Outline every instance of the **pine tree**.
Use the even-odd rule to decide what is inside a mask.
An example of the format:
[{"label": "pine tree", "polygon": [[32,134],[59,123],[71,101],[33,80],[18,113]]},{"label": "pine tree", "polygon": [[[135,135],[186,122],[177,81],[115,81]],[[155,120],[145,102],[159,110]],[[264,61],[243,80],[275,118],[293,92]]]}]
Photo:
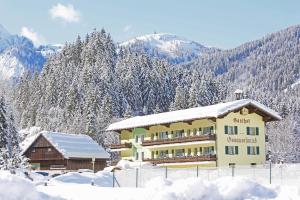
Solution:
[{"label": "pine tree", "polygon": [[7,107],[5,101],[5,100],[2,96],[0,99],[0,137],[1,141],[0,146],[0,169],[5,170],[9,170],[13,172],[16,168],[23,168],[27,166],[27,160],[21,155],[21,151],[19,145],[19,136],[14,124],[14,119],[11,113],[10,116],[7,111]]}]

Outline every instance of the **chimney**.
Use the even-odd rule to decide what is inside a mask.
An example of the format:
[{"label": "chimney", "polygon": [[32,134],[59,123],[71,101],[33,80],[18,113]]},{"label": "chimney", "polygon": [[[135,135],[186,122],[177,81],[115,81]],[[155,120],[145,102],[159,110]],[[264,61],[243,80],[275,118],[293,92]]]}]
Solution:
[{"label": "chimney", "polygon": [[234,93],[237,101],[238,100],[239,100],[243,98],[243,91],[241,89],[237,89]]}]

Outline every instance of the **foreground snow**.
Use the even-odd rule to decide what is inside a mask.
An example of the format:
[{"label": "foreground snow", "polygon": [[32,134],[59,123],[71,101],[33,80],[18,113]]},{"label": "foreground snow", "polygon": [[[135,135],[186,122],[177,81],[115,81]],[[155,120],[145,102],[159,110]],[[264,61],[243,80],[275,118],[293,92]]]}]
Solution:
[{"label": "foreground snow", "polygon": [[0,171],[0,199],[3,200],[57,200],[62,198],[55,197],[51,194],[52,195],[48,195],[42,192],[37,191],[37,190],[34,184],[30,181],[22,177],[17,175],[13,175],[6,171]]},{"label": "foreground snow", "polygon": [[236,200],[251,199],[256,200],[261,199],[290,200],[296,200],[300,199],[300,185],[291,185],[281,186],[274,184],[270,185],[261,183],[260,181],[244,177],[223,177],[211,181],[200,178],[189,178],[172,180],[157,177],[147,181],[144,187],[140,188],[128,187],[112,187],[112,172],[102,171],[95,173],[85,172],[81,173],[75,172],[71,172],[51,179],[46,186],[40,182],[41,176],[30,174],[34,179],[33,183],[20,174],[16,175],[12,175],[8,172],[0,171],[0,199],[11,200],[54,200],[61,199],[74,200],[95,199],[116,200],[120,199],[125,200],[187,200],[191,199],[200,200]]},{"label": "foreground snow", "polygon": [[164,179],[155,178],[149,181],[144,188],[118,188],[106,187],[101,187],[101,183],[97,186],[93,186],[90,184],[82,184],[57,182],[47,186],[43,186],[41,185],[37,187],[38,190],[49,195],[56,195],[62,198],[76,200],[88,199],[95,200],[99,198],[109,200],[117,199],[128,200],[136,200],[140,199],[147,200],[186,200],[190,199],[221,200],[264,199],[283,199],[281,200],[291,199],[295,200],[300,198],[300,190],[299,186],[282,188],[278,186],[263,185],[255,181],[245,178],[238,177],[234,178],[228,177],[222,178],[215,181],[208,181],[197,178],[191,178],[172,181]]}]

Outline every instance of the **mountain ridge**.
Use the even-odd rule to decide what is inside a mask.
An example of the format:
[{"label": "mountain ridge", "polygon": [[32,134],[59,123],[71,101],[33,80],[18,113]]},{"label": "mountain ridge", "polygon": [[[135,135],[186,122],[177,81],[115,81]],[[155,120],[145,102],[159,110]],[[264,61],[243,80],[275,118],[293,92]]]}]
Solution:
[{"label": "mountain ridge", "polygon": [[164,59],[173,64],[177,64],[190,61],[201,56],[203,54],[211,53],[219,50],[216,48],[205,47],[205,46],[197,42],[178,36],[174,34],[166,33],[153,33],[155,34],[150,34],[139,36],[121,43],[118,45],[121,47],[128,47],[132,50],[138,53],[146,53],[152,57],[156,57],[160,59]]}]

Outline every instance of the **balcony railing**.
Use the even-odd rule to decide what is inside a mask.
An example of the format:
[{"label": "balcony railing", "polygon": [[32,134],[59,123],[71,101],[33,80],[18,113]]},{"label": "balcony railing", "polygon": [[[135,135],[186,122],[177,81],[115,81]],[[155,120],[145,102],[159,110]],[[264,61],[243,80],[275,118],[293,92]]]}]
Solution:
[{"label": "balcony railing", "polygon": [[123,143],[121,144],[111,144],[111,147],[109,148],[114,149],[129,148],[133,147],[132,146],[132,143]]},{"label": "balcony railing", "polygon": [[156,164],[171,163],[176,163],[193,162],[210,161],[216,161],[216,155],[204,155],[200,156],[193,156],[175,157],[168,157],[162,158],[146,159],[142,160],[146,162],[151,162],[153,164],[158,165]]},{"label": "balcony railing", "polygon": [[183,143],[188,142],[203,141],[210,140],[214,140],[216,139],[215,134],[204,135],[190,136],[186,137],[170,138],[166,139],[150,140],[146,140],[142,142],[142,146],[162,145],[165,144]]}]

